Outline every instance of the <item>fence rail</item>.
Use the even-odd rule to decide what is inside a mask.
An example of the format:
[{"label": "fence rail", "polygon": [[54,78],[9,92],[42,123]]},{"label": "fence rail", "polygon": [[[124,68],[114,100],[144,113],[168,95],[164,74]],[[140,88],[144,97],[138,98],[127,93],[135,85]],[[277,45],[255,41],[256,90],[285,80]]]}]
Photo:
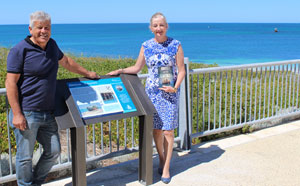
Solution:
[{"label": "fence rail", "polygon": [[[284,118],[288,118],[300,114],[299,104],[300,66],[300,60],[292,60],[276,62],[233,66],[196,69],[188,70],[185,80],[181,85],[180,94],[180,114],[179,119],[180,123],[175,140],[179,145],[180,148],[186,149],[190,147],[192,139],[222,132],[233,130],[248,125],[267,122]],[[109,158],[118,156],[138,150],[138,118],[134,117],[121,120],[94,124],[85,127],[85,138],[87,162]],[[15,159],[14,155],[16,151],[15,144],[13,143],[14,137],[6,120],[6,134],[8,141],[8,146],[1,150],[0,162],[0,184],[9,182],[15,180]],[[71,166],[70,137],[70,130],[64,130],[60,132],[62,148],[62,154],[58,159],[58,163],[53,167],[51,171],[61,170]],[[42,153],[42,148],[37,145],[35,155],[38,156]],[[0,96],[6,96],[6,89],[0,88]],[[146,79],[147,74],[142,74],[138,76],[142,80]],[[7,98],[6,101],[6,115],[8,114],[8,107]],[[188,69],[188,59],[185,57],[186,68]]]},{"label": "fence rail", "polygon": [[190,102],[191,110],[191,121],[190,125],[191,129],[191,138],[195,138],[235,129],[248,125],[289,117],[292,115],[300,113],[299,106],[299,69],[300,60],[291,60],[285,61],[266,63],[244,65],[223,67],[208,68],[202,69],[194,69],[189,71],[190,77],[190,82],[191,98]]}]

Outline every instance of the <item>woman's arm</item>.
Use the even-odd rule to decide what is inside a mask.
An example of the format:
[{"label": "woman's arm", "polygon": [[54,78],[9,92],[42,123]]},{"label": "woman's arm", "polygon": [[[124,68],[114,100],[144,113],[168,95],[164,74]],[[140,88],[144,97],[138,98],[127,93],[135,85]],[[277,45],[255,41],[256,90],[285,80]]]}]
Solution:
[{"label": "woman's arm", "polygon": [[181,46],[181,44],[178,49],[178,51],[176,57],[176,61],[178,69],[178,75],[176,83],[174,86],[174,88],[178,89],[180,86],[180,85],[184,78],[186,73],[184,63],[184,55],[183,50]]},{"label": "woman's arm", "polygon": [[124,69],[120,69],[107,73],[107,75],[117,75],[123,73],[132,74],[136,74],[143,68],[145,64],[144,51],[143,47],[141,47],[139,55],[137,60],[135,64],[135,65],[128,67]]},{"label": "woman's arm", "polygon": [[165,91],[166,92],[176,92],[184,78],[186,73],[184,63],[184,55],[183,50],[181,46],[182,45],[179,45],[178,50],[176,56],[176,63],[178,70],[178,75],[176,83],[174,86],[175,87],[168,86],[164,86],[161,88],[158,89]]}]

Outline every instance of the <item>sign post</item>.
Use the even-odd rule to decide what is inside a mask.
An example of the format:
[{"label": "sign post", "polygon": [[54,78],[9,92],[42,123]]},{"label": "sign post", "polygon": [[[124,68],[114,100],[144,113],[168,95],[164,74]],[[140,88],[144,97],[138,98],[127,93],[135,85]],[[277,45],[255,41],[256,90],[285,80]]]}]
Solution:
[{"label": "sign post", "polygon": [[119,76],[103,76],[98,80],[91,80],[84,78],[76,78],[72,79],[58,80],[56,98],[56,106],[55,117],[60,130],[70,128],[71,132],[72,168],[72,174],[73,186],[86,186],[87,182],[86,177],[86,162],[84,136],[84,126],[95,123],[132,117],[139,116],[139,164],[138,179],[142,184],[149,185],[153,183],[153,171],[152,156],[153,150],[152,145],[153,131],[152,133],[153,123],[153,115],[156,111],[152,103],[144,91],[144,87],[136,75],[122,74]]}]

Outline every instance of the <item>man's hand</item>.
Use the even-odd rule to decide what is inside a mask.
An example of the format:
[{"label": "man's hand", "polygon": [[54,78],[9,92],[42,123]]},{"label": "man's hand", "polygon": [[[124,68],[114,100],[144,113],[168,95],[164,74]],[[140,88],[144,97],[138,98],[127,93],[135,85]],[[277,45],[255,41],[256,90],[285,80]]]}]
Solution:
[{"label": "man's hand", "polygon": [[98,79],[101,77],[95,73],[97,72],[93,72],[89,71],[87,77],[91,79]]},{"label": "man's hand", "polygon": [[13,116],[13,120],[12,122],[15,127],[23,131],[26,129],[26,124],[27,122],[23,114],[18,114]]}]

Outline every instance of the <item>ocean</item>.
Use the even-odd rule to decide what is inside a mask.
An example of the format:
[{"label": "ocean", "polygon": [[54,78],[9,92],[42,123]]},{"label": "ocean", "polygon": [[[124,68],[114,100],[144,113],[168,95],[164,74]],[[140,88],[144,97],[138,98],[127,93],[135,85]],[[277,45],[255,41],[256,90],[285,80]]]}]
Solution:
[{"label": "ocean", "polygon": [[[195,62],[211,64],[215,63],[221,66],[278,61],[283,60],[300,59],[300,24],[282,23],[170,23],[167,35],[181,41],[185,57],[188,57],[190,61]],[[151,32],[147,23],[122,23],[118,24],[52,24],[52,38],[55,39],[61,49],[66,53],[71,53],[77,56],[87,56],[115,58],[137,58],[142,42],[153,37]],[[12,47],[29,34],[28,25],[0,25],[0,46],[7,47]],[[276,28],[279,32],[274,32]]]}]

